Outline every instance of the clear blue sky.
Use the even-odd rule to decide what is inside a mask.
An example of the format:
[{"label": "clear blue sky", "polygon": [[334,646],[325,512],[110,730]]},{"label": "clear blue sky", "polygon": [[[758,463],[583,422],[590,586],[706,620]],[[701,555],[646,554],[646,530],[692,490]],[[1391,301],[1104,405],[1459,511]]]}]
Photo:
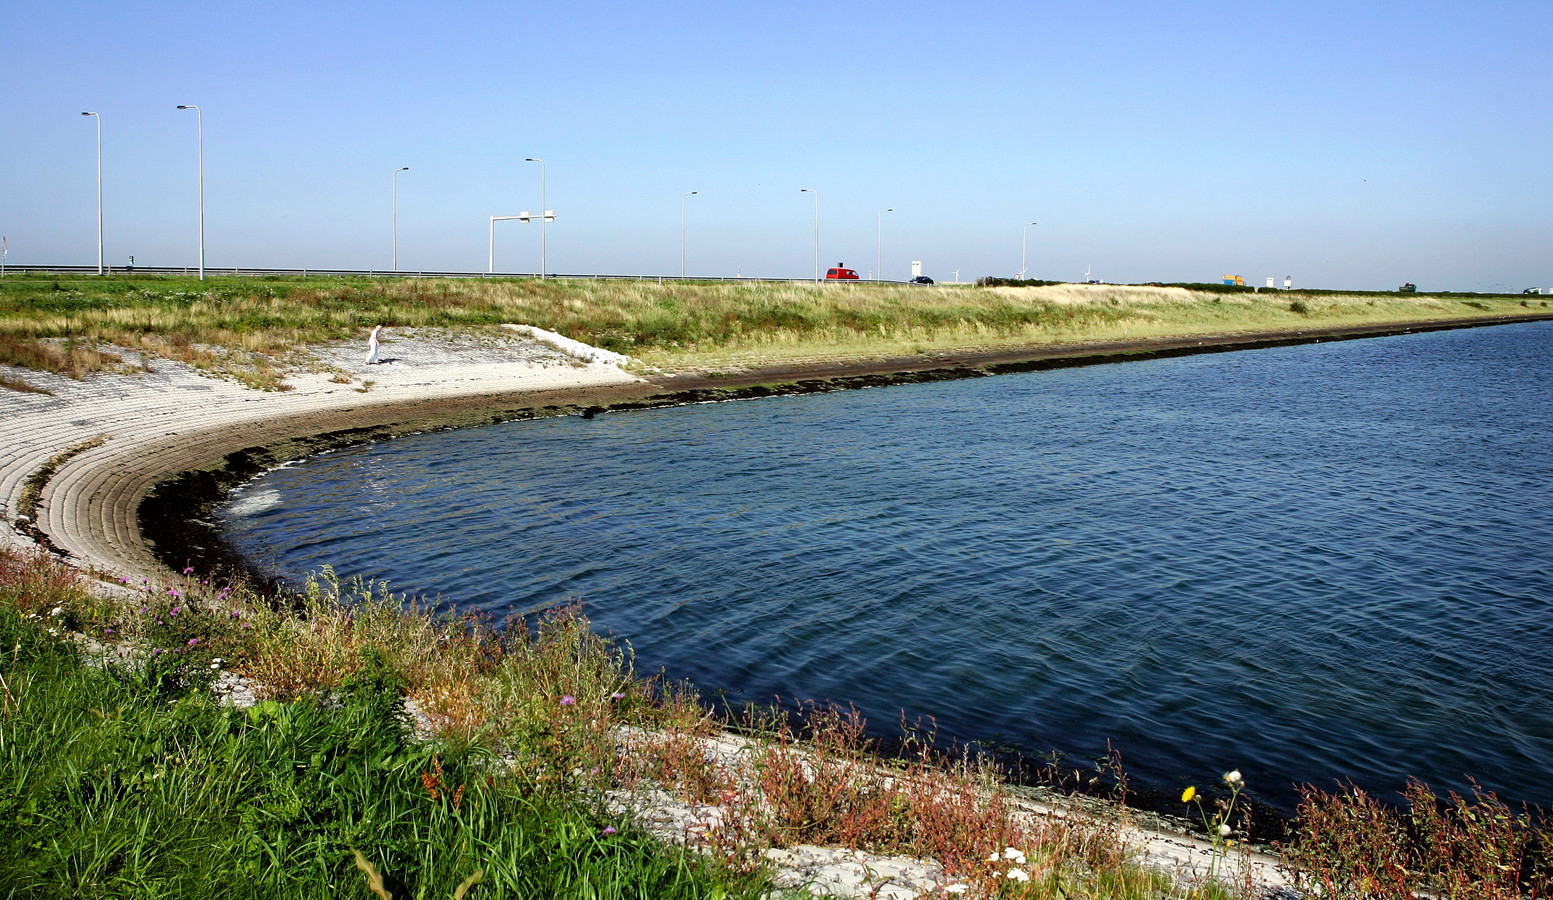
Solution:
[{"label": "clear blue sky", "polygon": [[[549,269],[560,272],[675,274],[679,268],[681,195],[688,190],[689,272],[808,277],[813,267],[813,200],[799,188],[819,190],[821,263],[874,269],[877,211],[884,215],[884,275],[900,279],[915,258],[937,279],[1015,274],[1027,221],[1031,277],[1120,281],[1294,278],[1297,286],[1487,290],[1553,285],[1553,3],[1346,2],[845,4],[319,3],[12,3],[0,11],[0,231],[9,237],[11,264],[95,263],[95,128],[83,109],[103,114],[107,261],[176,266],[196,263],[195,115],[173,107],[198,103],[205,112],[207,259],[211,266],[387,267],[390,263],[391,171],[400,165],[399,268],[479,271],[486,265],[487,217],[540,208],[538,156],[548,161]],[[540,262],[537,224],[498,223],[497,270],[534,272]]]}]

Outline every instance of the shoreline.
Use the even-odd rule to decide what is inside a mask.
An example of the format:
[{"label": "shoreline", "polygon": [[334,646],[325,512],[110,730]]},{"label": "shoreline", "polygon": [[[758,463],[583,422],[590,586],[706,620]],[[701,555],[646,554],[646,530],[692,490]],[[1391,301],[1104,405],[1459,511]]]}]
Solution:
[{"label": "shoreline", "polygon": [[[433,379],[397,393],[387,389],[375,398],[333,388],[295,394],[263,394],[238,388],[235,402],[249,404],[244,414],[214,425],[203,410],[184,407],[174,422],[151,419],[135,434],[99,432],[90,438],[31,449],[48,461],[40,466],[23,465],[25,481],[42,472],[36,528],[54,554],[97,575],[125,573],[153,579],[191,563],[206,570],[246,566],[225,545],[208,512],[237,485],[283,462],[334,449],[411,433],[560,415],[592,416],[606,412],[955,379],[1062,368],[1553,319],[1553,314],[1197,338],[1037,347],[1018,351],[955,354],[763,369],[731,374],[675,374],[638,378],[607,367],[571,366],[569,384],[538,377],[522,389],[490,391],[482,380],[455,386]],[[0,472],[13,492],[0,495],[7,514],[0,538],[15,542],[11,527],[19,456],[9,440],[17,431],[15,416],[9,427],[0,422]],[[131,418],[146,411],[129,404],[109,403],[115,416]],[[135,376],[96,376],[97,387],[116,385]],[[81,418],[69,424],[90,431],[101,422]],[[1144,828],[1152,840],[1169,840],[1164,829]],[[1195,843],[1186,837],[1188,859]],[[104,555],[83,557],[82,550]]]},{"label": "shoreline", "polygon": [[[560,415],[581,415],[966,378],[1536,321],[1553,320],[1553,313],[1271,332],[1211,335],[1123,342],[1083,343],[870,360],[843,360],[724,373],[629,375],[614,366],[592,362],[534,376],[514,370],[518,363],[489,361],[425,367],[381,390],[330,388],[321,375],[303,376],[298,391],[265,393],[183,372],[181,389],[228,395],[220,415],[167,406],[166,389],[153,386],[137,398],[126,386],[139,376],[92,376],[88,383],[109,393],[100,416],[60,422],[47,411],[76,415],[80,410],[39,395],[22,395],[51,421],[28,441],[0,423],[0,502],[5,512],[0,541],[21,545],[40,544],[79,567],[119,578],[154,579],[169,569],[231,567],[239,560],[223,546],[208,513],[232,487],[284,462],[325,451],[405,434]],[[27,480],[37,481],[36,514],[20,524],[18,503]]]}]

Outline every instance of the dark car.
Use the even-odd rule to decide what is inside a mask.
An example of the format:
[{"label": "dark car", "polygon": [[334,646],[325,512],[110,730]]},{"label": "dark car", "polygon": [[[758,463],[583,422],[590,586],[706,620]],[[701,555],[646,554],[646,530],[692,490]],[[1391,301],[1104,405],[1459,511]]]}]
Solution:
[{"label": "dark car", "polygon": [[934,280],[929,277],[920,275],[910,279],[909,284],[930,285],[935,284]]},{"label": "dark car", "polygon": [[854,269],[846,268],[843,263],[838,263],[838,265],[827,270],[826,276],[826,280],[860,280],[857,273]]}]

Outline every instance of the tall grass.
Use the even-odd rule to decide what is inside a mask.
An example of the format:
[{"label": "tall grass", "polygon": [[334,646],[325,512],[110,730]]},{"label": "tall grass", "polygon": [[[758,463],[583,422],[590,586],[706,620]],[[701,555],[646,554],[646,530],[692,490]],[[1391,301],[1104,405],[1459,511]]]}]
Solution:
[{"label": "tall grass", "polygon": [[[131,599],[106,600],[86,590],[74,572],[47,557],[0,552],[0,860],[0,896],[371,896],[373,872],[394,897],[447,896],[466,883],[469,897],[752,897],[764,891],[763,849],[817,843],[932,859],[945,868],[944,889],[981,897],[1222,900],[1250,895],[1250,884],[1183,881],[1141,866],[1123,837],[1130,816],[1124,806],[1088,806],[1088,814],[1030,812],[1015,802],[998,769],[982,760],[937,752],[929,732],[907,730],[902,752],[884,757],[853,710],[812,706],[796,718],[777,708],[747,708],[731,737],[689,686],[638,677],[628,651],[597,635],[574,605],[503,623],[439,613],[368,584],[339,581],[326,572],[301,595],[266,599],[240,586],[216,586],[191,574],[133,588]],[[1352,789],[1333,794],[1307,789],[1286,859],[1296,882],[1323,897],[1545,898],[1553,875],[1546,824],[1536,813],[1513,811],[1490,794],[1441,799],[1414,783],[1403,811]],[[679,849],[634,828],[629,809],[663,801],[704,812]],[[210,688],[218,672],[255,678],[261,702],[245,711],[222,705]],[[413,738],[407,696],[429,717],[431,739]],[[127,662],[109,659],[113,647],[128,648]]]},{"label": "tall grass", "polygon": [[[193,676],[211,664],[191,654],[168,666],[147,658],[138,666],[96,666],[58,632],[98,603],[56,565],[11,557],[0,577],[0,666],[4,688],[0,698],[0,895],[19,897],[372,897],[354,855],[363,854],[395,897],[446,897],[478,872],[477,897],[712,897],[757,895],[760,881],[721,874],[708,860],[659,843],[572,795],[532,790],[526,778],[477,745],[411,742],[399,700],[400,675],[372,656],[324,693],[264,702],[245,711],[220,706]],[[157,612],[165,624],[175,606],[154,612],[140,640],[153,640]],[[157,660],[183,647],[163,642]]]},{"label": "tall grass", "polygon": [[0,282],[0,363],[78,375],[117,364],[102,346],[112,344],[241,378],[259,387],[278,387],[288,367],[309,365],[304,349],[311,344],[358,338],[372,325],[492,332],[503,322],[532,324],[666,368],[752,366],[1230,332],[1250,332],[1370,323],[1544,313],[1546,308],[1520,306],[1521,297],[1279,292],[1225,292],[1174,287],[1051,284],[1000,287],[785,283],[708,283],[518,279],[214,278],[207,281],[157,276],[61,279],[25,276]]}]

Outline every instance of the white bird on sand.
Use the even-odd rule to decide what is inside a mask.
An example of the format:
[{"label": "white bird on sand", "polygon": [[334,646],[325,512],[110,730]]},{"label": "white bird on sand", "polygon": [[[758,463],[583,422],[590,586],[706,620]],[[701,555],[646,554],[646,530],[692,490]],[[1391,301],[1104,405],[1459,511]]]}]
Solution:
[{"label": "white bird on sand", "polygon": [[380,346],[378,336],[383,325],[377,325],[372,330],[370,334],[368,343],[369,347],[369,353],[366,360],[366,364],[377,364],[380,362],[379,357]]}]

